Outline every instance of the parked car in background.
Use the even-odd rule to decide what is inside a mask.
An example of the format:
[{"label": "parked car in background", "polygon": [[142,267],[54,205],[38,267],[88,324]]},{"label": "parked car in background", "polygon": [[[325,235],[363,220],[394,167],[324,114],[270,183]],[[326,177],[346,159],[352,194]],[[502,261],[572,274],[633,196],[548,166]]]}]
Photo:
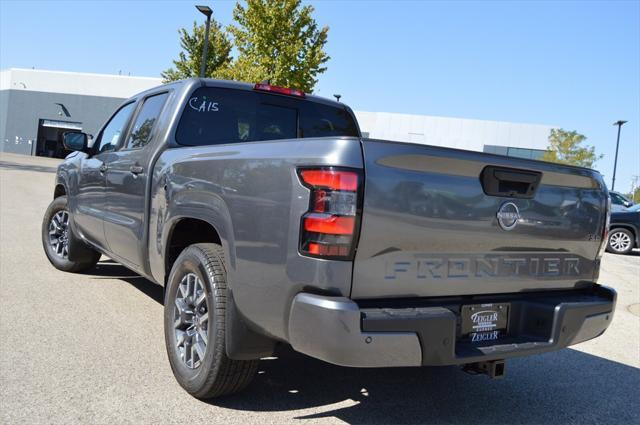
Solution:
[{"label": "parked car in background", "polygon": [[624,211],[628,208],[633,206],[634,202],[618,192],[610,191],[609,193],[611,198],[612,206],[612,212]]},{"label": "parked car in background", "polygon": [[624,211],[615,212],[611,214],[611,221],[607,247],[607,251],[620,254],[626,254],[632,251],[633,247],[640,247],[639,231],[640,229],[640,204],[636,204],[628,208]]}]

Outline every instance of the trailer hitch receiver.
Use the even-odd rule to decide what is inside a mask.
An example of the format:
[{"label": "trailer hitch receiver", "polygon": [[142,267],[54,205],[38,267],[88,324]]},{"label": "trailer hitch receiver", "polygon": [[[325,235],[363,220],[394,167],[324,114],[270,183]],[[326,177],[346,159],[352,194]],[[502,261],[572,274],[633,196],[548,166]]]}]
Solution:
[{"label": "trailer hitch receiver", "polygon": [[493,361],[481,362],[465,364],[462,369],[465,372],[473,375],[484,374],[488,375],[491,379],[502,378],[505,373],[505,360],[495,360]]}]

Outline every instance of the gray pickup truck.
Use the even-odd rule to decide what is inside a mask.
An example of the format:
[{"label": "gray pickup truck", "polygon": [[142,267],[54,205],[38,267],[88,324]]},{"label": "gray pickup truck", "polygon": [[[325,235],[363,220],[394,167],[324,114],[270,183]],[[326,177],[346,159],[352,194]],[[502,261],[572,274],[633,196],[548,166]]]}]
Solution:
[{"label": "gray pickup truck", "polygon": [[271,355],[277,343],[289,344],[297,351],[337,365],[356,367],[389,367],[458,365],[471,372],[502,376],[505,359],[555,350],[600,336],[612,322],[616,291],[596,283],[605,245],[610,203],[601,175],[594,170],[475,152],[362,138],[354,114],[345,104],[266,84],[252,85],[204,79],[191,79],[157,87],[126,100],[89,144],[86,133],[66,133],[64,141],[72,152],[58,168],[52,202],[41,225],[43,246],[48,259],[58,269],[77,273],[91,269],[103,254],[164,287],[164,329],[169,362],[179,383],[196,398],[210,398],[242,390],[253,378],[260,358]]}]

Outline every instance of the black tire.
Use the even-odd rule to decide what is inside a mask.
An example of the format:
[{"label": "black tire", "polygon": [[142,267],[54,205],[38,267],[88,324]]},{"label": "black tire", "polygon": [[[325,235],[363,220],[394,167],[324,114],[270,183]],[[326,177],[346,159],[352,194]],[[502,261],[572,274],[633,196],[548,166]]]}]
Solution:
[{"label": "black tire", "polygon": [[[189,246],[182,252],[173,265],[167,285],[164,306],[164,318],[165,340],[168,357],[174,375],[181,386],[189,393],[198,399],[208,399],[238,392],[250,384],[256,374],[259,360],[233,360],[226,356],[225,338],[227,290],[223,248],[216,244],[201,243]],[[192,321],[181,321],[175,317],[179,310],[175,303],[178,297],[178,304],[186,300],[201,299],[204,304],[191,303],[188,310],[193,311]],[[187,355],[188,348],[197,343],[201,332],[207,335],[203,359],[193,353]],[[194,289],[193,296],[187,297],[179,286],[191,288],[188,281],[191,277],[194,287],[202,286],[206,299],[202,299],[202,293]],[[192,336],[187,337],[191,342],[187,345],[179,334],[185,326],[191,322]],[[206,331],[201,319],[193,319],[203,306],[206,307],[207,320]],[[200,279],[200,283],[195,284],[194,275]],[[204,339],[199,339],[200,345]]]},{"label": "black tire", "polygon": [[635,237],[632,232],[624,228],[614,228],[610,230],[607,243],[607,251],[611,253],[622,254],[627,254],[632,251],[635,244]]},{"label": "black tire", "polygon": [[[87,245],[80,239],[75,236],[71,228],[70,214],[67,208],[67,196],[62,196],[54,199],[45,212],[41,229],[41,237],[44,250],[47,257],[51,264],[59,270],[70,272],[82,272],[93,268],[102,255]],[[66,213],[67,221],[64,227],[63,235],[64,234],[66,248],[60,252],[51,244],[50,230],[52,225],[52,219],[59,213],[63,214]],[[72,258],[77,260],[69,260],[68,255],[70,248],[73,252]]]}]

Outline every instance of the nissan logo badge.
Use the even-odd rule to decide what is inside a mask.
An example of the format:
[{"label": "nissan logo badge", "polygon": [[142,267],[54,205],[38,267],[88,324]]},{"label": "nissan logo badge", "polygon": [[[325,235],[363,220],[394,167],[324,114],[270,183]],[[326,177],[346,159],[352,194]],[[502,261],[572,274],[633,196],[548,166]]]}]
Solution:
[{"label": "nissan logo badge", "polygon": [[506,231],[511,230],[516,227],[517,224],[520,217],[519,211],[516,205],[512,202],[505,202],[499,209],[496,215],[498,223],[501,228]]}]

